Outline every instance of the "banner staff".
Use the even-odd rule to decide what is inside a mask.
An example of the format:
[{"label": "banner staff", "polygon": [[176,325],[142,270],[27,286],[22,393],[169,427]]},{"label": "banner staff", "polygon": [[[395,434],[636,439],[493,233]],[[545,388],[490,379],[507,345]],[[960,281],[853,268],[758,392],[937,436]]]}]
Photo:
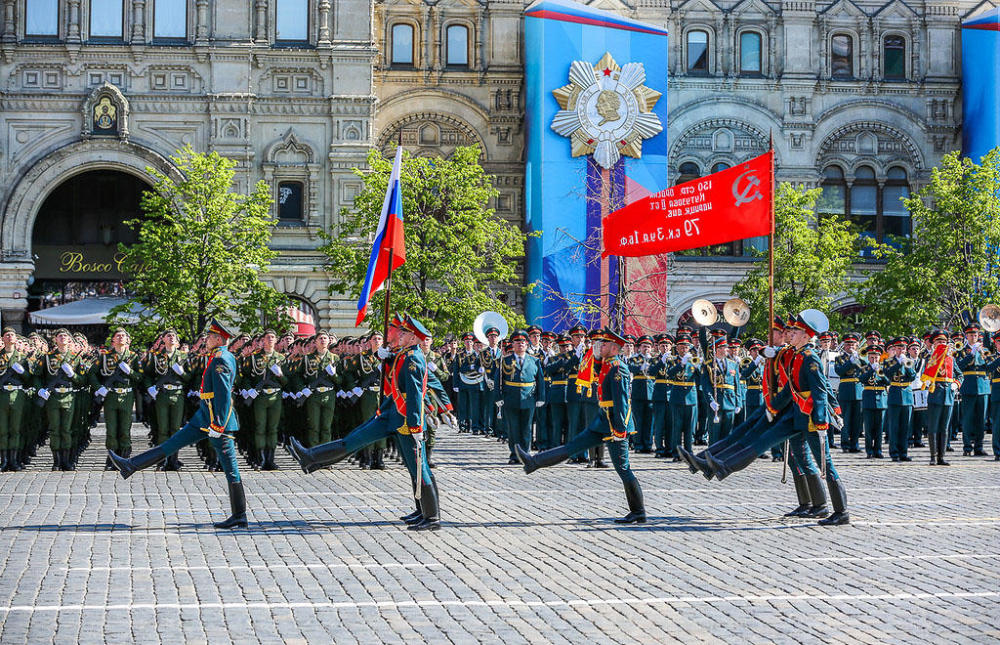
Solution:
[{"label": "banner staff", "polygon": [[768,247],[768,294],[769,314],[767,324],[768,330],[768,344],[772,346],[774,342],[772,322],[774,318],[774,247],[775,225],[775,160],[773,142],[773,130],[770,131],[769,149],[771,158],[770,163],[770,183],[771,187],[770,206],[770,229]]},{"label": "banner staff", "polygon": [[[389,272],[386,281],[386,293],[384,305],[383,328],[383,342],[388,343],[388,330],[390,315],[390,302],[394,255],[395,250],[394,245],[389,246],[388,262]],[[380,378],[379,404],[381,405],[385,397],[385,378]],[[398,131],[397,149],[401,148],[402,128]],[[390,175],[390,188],[392,183],[392,178]],[[393,235],[389,235],[391,240]]]}]

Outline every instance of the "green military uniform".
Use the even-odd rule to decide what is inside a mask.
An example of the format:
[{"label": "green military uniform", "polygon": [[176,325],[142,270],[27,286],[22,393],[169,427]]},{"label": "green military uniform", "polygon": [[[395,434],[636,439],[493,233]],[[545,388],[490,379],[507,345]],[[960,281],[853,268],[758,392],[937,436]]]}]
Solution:
[{"label": "green military uniform", "polygon": [[23,455],[20,450],[24,447],[21,432],[28,401],[28,390],[31,382],[30,367],[27,356],[12,347],[4,349],[0,356],[0,458],[0,467],[3,471],[21,470]]},{"label": "green military uniform", "polygon": [[[102,353],[89,371],[89,381],[95,397],[103,406],[106,428],[106,448],[122,455],[130,456],[131,448],[131,431],[135,401],[134,387],[139,382],[140,374],[138,367],[136,354],[129,349],[120,354],[113,349]],[[114,469],[109,459],[105,469]]]},{"label": "green military uniform", "polygon": [[329,350],[321,354],[314,352],[303,357],[299,378],[306,401],[305,405],[307,432],[307,445],[312,446],[328,442],[332,439],[332,425],[336,403],[336,393],[338,389],[337,363],[339,358]]},{"label": "green military uniform", "polygon": [[278,440],[278,428],[281,421],[282,407],[282,388],[288,383],[288,376],[283,372],[284,356],[276,351],[268,353],[261,351],[248,357],[244,374],[244,384],[250,391],[252,401],[251,406],[254,434],[254,448],[260,452],[259,459],[264,470],[275,470],[274,455]]},{"label": "green military uniform", "polygon": [[[151,401],[151,415],[154,431],[154,445],[160,445],[182,426],[184,418],[185,392],[189,375],[187,367],[188,361],[187,354],[178,350],[150,353],[143,368],[143,382],[144,388]],[[177,470],[180,464],[175,454],[168,457],[164,466],[164,470]]]},{"label": "green military uniform", "polygon": [[35,378],[43,408],[48,422],[50,447],[54,458],[53,470],[72,470],[73,431],[75,388],[83,378],[78,372],[79,360],[68,352],[62,353],[55,349],[42,356],[36,365]]}]

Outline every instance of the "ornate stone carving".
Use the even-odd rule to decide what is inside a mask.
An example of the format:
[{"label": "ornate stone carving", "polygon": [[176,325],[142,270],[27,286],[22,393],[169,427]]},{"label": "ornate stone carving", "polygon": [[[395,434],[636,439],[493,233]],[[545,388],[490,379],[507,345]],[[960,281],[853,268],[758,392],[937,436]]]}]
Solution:
[{"label": "ornate stone carving", "polygon": [[129,126],[130,110],[128,101],[116,85],[106,82],[93,90],[82,105],[83,127],[81,131],[81,137],[85,139],[95,136],[116,136],[123,141],[127,141],[129,136]]}]

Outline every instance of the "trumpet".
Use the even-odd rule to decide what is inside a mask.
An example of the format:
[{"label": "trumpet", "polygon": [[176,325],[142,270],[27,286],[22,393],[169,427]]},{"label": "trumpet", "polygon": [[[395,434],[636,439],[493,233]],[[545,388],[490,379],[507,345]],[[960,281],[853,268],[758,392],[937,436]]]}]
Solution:
[{"label": "trumpet", "polygon": [[915,364],[914,360],[908,357],[903,359],[903,363],[902,363],[905,368],[913,368]]},{"label": "trumpet", "polygon": [[703,362],[703,359],[699,356],[692,356],[689,362],[692,366],[696,367],[696,368],[701,366]]},{"label": "trumpet", "polygon": [[740,365],[744,368],[750,365],[753,359],[752,359],[748,356],[741,358]]}]

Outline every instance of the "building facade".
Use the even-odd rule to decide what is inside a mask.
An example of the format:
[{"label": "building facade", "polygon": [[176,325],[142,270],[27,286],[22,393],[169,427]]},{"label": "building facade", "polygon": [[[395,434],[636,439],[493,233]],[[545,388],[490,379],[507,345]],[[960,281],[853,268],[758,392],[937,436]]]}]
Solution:
[{"label": "building facade", "polygon": [[121,222],[139,215],[138,197],[148,185],[147,166],[176,177],[171,155],[186,144],[237,159],[237,186],[243,190],[260,179],[273,186],[277,224],[272,244],[280,253],[267,280],[316,317],[319,324],[346,327],[353,321],[349,305],[330,298],[317,249],[319,231],[331,228],[342,205],[349,204],[361,186],[351,169],[361,166],[372,143],[375,102],[372,80],[371,0],[0,0],[0,312],[5,323],[20,324],[28,311],[76,292],[118,294],[121,278],[114,259],[118,242],[128,242],[131,231]]}]

